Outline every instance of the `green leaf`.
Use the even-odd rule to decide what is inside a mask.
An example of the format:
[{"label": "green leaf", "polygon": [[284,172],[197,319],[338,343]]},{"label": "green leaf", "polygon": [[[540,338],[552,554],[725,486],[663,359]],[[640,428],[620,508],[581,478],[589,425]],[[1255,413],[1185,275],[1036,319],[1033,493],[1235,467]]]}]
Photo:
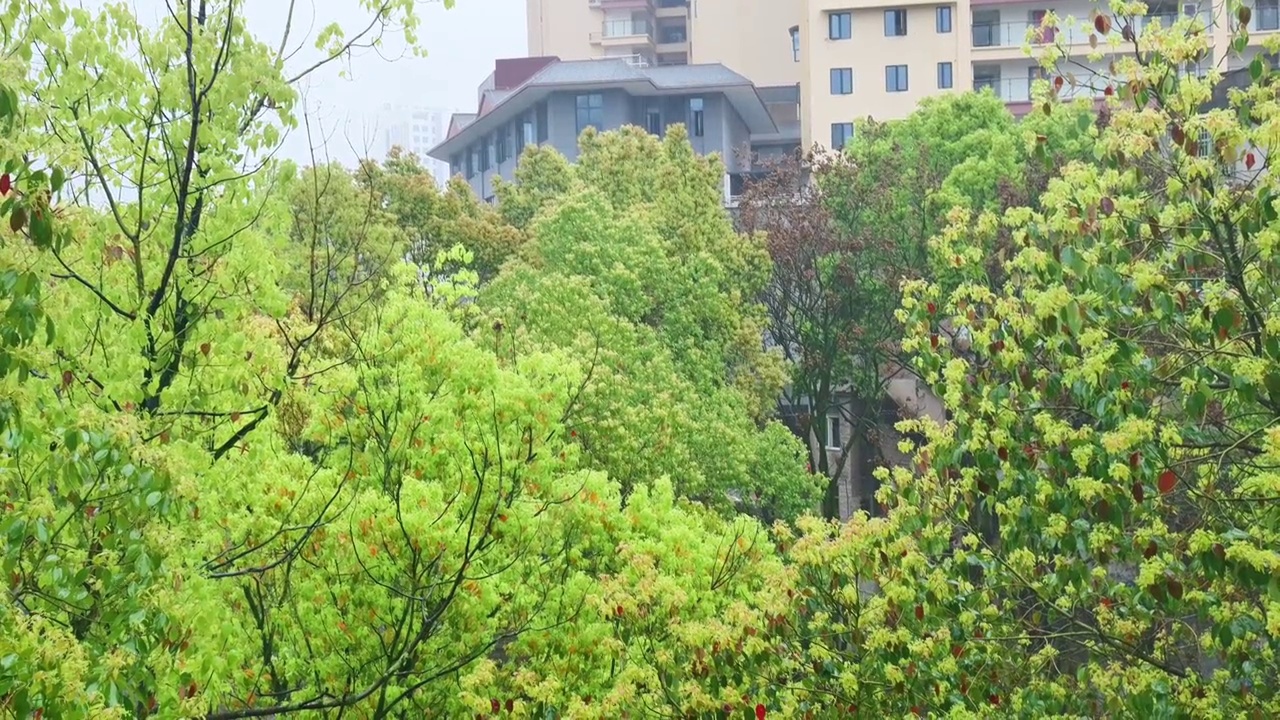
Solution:
[{"label": "green leaf", "polygon": [[54,167],[51,175],[50,186],[51,192],[56,193],[63,187],[65,180],[65,174],[61,167]]},{"label": "green leaf", "polygon": [[1256,81],[1260,80],[1264,72],[1264,67],[1260,56],[1255,56],[1249,67],[1249,73],[1252,80]]}]

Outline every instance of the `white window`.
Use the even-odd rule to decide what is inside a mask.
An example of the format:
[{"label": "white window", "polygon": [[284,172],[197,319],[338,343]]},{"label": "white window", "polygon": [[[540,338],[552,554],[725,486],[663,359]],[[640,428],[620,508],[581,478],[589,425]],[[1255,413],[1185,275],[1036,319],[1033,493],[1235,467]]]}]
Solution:
[{"label": "white window", "polygon": [[842,449],[841,425],[841,421],[839,417],[827,417],[827,447],[830,449]]}]

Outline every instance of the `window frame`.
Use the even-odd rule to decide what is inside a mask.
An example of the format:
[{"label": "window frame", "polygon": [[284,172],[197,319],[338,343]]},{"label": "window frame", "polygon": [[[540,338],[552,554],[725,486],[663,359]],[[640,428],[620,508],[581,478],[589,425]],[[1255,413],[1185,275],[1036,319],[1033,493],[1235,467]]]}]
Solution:
[{"label": "window frame", "polygon": [[[950,61],[937,62],[937,79],[938,89],[954,89],[954,64]],[[944,76],[944,68],[946,84],[943,84]]]},{"label": "window frame", "polygon": [[689,98],[688,106],[689,110],[690,122],[689,133],[691,137],[704,137],[705,133],[705,102],[703,98],[699,97]]},{"label": "window frame", "polygon": [[[575,117],[577,128],[577,134],[580,135],[588,126],[593,127],[602,132],[604,123],[603,104],[603,93],[596,92],[579,94],[575,95]],[[593,99],[598,103],[593,105]],[[584,123],[584,112],[586,121]]]},{"label": "window frame", "polygon": [[800,40],[800,30],[798,26],[794,26],[789,31],[791,38],[793,62],[800,62],[801,47]]},{"label": "window frame", "polygon": [[[661,137],[663,129],[661,109],[657,107],[647,107],[645,114],[645,125],[646,129],[650,134]],[[657,130],[654,129],[654,121],[656,117],[656,124]]]},{"label": "window frame", "polygon": [[[892,8],[884,10],[884,23],[885,37],[904,37],[908,35],[907,18],[907,11],[903,8]],[[892,17],[894,21],[893,28],[894,32],[890,32],[890,18]],[[899,18],[901,21],[900,25],[898,22]]]},{"label": "window frame", "polygon": [[[832,141],[832,150],[839,151],[843,149],[853,139],[855,128],[852,122],[831,123]],[[837,129],[840,130],[839,136],[841,140],[837,141]]]},{"label": "window frame", "polygon": [[827,13],[828,19],[828,39],[834,41],[847,40],[851,39],[852,33],[852,15],[851,11],[845,10],[839,11],[831,11]]},{"label": "window frame", "polygon": [[[887,93],[909,92],[909,70],[908,65],[904,64],[886,65],[885,88]],[[891,76],[895,80],[899,77],[897,73],[897,69],[901,69],[901,76],[902,82],[901,87],[897,87],[897,83],[890,80]]]},{"label": "window frame", "polygon": [[825,446],[828,450],[843,450],[841,427],[841,418],[837,416],[827,416]]},{"label": "window frame", "polygon": [[[842,68],[830,68],[830,89],[832,95],[851,95],[853,92],[853,75],[851,66]],[[847,77],[847,84],[844,82]]]},{"label": "window frame", "polygon": [[936,7],[935,17],[936,31],[939,34],[948,34],[953,32],[953,8],[949,5],[941,5]]}]

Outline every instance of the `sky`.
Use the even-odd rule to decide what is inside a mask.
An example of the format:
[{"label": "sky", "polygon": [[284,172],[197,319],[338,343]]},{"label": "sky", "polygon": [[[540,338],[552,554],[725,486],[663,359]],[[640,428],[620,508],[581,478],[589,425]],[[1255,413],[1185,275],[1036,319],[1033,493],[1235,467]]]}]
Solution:
[{"label": "sky", "polygon": [[[372,145],[380,109],[385,103],[442,108],[452,111],[475,111],[476,88],[493,69],[494,59],[527,55],[525,0],[459,0],[448,10],[440,0],[416,0],[420,17],[419,44],[428,54],[421,58],[406,54],[403,43],[390,43],[378,53],[369,49],[359,53],[348,63],[335,63],[315,73],[300,89],[314,125],[323,126],[330,158],[351,164],[357,157],[359,147]],[[305,68],[319,56],[312,42],[318,30],[335,21],[347,28],[362,27],[371,15],[360,9],[361,0],[297,0],[290,46],[299,46],[303,32],[310,38],[288,65]],[[250,31],[273,47],[279,43],[290,0],[246,0]],[[143,24],[150,24],[166,14],[165,0],[129,0]],[[298,132],[285,139],[282,155],[307,163],[310,144],[304,133]],[[80,0],[87,7],[100,6],[104,0]]]}]

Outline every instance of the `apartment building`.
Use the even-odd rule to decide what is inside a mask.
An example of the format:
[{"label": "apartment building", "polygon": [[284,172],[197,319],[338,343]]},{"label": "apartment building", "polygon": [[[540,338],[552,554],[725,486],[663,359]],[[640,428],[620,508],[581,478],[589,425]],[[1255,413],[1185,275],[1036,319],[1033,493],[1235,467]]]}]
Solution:
[{"label": "apartment building", "polygon": [[380,151],[384,157],[394,147],[418,155],[426,169],[430,171],[439,186],[443,187],[450,177],[448,164],[427,157],[428,150],[444,140],[452,112],[445,109],[387,103],[382,106],[381,111],[366,121],[367,125],[375,126],[379,129]]},{"label": "apartment building", "polygon": [[[1052,3],[1003,0],[963,0],[953,3],[918,0],[806,0],[799,40],[802,69],[802,108],[805,146],[817,143],[838,149],[852,134],[854,118],[892,119],[908,115],[921,99],[932,94],[988,88],[1005,101],[1016,116],[1030,111],[1033,83],[1046,74],[1031,53],[1051,43],[1065,45],[1070,59],[1060,66],[1074,75],[1081,84],[1064,88],[1064,95],[1100,96],[1105,88],[1096,76],[1110,65],[1109,40],[1120,40],[1128,20],[1114,23],[1106,35],[1098,33],[1092,22],[1095,11],[1110,12],[1108,3],[1074,0]],[[1186,72],[1203,73],[1215,65],[1226,71],[1244,67],[1280,29],[1280,0],[1256,1],[1247,46],[1238,56],[1230,51],[1230,33],[1235,21],[1222,1],[1151,0],[1146,16],[1131,18],[1131,29],[1138,34],[1155,22],[1166,28],[1181,16],[1199,17],[1213,38],[1212,55]],[[1041,30],[1042,22],[1050,11],[1060,20],[1056,29]],[[1101,60],[1088,59],[1095,46],[1104,54]]]},{"label": "apartment building", "polygon": [[799,26],[805,0],[527,0],[529,55],[557,56],[567,61],[617,56],[637,65],[721,64],[764,87],[798,83],[800,79],[798,55],[791,30]]},{"label": "apartment building", "polygon": [[795,86],[757,87],[749,79],[720,64],[638,65],[621,58],[567,61],[552,56],[497,60],[494,71],[479,88],[477,112],[453,115],[445,140],[430,150],[428,156],[448,163],[452,174],[461,174],[482,199],[493,201],[495,177],[511,181],[520,154],[526,145],[550,145],[571,160],[578,156],[577,137],[589,126],[604,132],[631,124],[661,136],[671,124],[684,124],[695,152],[702,154],[718,153],[725,164],[725,194],[728,204],[741,189],[745,178],[762,159],[794,152],[799,147],[798,94]]}]

